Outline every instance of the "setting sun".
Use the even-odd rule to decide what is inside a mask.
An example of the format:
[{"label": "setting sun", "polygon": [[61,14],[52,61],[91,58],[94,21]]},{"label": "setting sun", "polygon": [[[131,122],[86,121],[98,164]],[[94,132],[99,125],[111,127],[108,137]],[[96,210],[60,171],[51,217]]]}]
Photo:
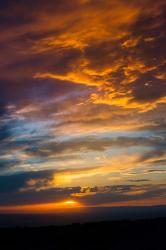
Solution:
[{"label": "setting sun", "polygon": [[76,203],[76,202],[72,200],[67,200],[69,201],[65,201],[64,203],[70,205],[75,205]]}]

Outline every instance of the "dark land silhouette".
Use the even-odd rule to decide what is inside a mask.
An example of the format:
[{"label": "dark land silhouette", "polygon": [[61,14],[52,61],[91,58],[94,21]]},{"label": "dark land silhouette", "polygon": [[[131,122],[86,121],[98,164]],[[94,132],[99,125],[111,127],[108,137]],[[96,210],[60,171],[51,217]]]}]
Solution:
[{"label": "dark land silhouette", "polygon": [[5,250],[11,249],[12,250],[58,250],[62,249],[71,250],[69,249],[86,250],[96,249],[105,250],[124,250],[122,249],[131,250],[166,250],[166,218],[158,218],[156,219],[111,221],[107,221],[91,223],[75,223],[70,225],[64,226],[32,227],[26,227],[6,228],[0,229],[0,249]]}]

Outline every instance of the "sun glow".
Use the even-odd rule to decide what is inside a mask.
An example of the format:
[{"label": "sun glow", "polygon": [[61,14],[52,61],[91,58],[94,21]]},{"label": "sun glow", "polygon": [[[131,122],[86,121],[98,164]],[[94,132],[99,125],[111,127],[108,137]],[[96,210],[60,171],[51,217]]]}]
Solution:
[{"label": "sun glow", "polygon": [[76,202],[72,200],[68,200],[68,201],[63,202],[68,205],[74,205],[78,202]]},{"label": "sun glow", "polygon": [[68,200],[64,201],[52,203],[36,204],[27,205],[9,206],[0,206],[0,212],[13,213],[34,213],[41,213],[58,212],[56,211],[60,212],[62,211],[65,212],[71,211],[74,209],[83,208],[84,206],[83,204],[73,200]]}]

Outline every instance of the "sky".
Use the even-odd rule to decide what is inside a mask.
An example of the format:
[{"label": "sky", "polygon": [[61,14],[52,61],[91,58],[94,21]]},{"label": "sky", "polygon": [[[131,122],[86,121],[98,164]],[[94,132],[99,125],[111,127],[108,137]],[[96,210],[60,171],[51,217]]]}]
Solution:
[{"label": "sky", "polygon": [[47,211],[74,208],[145,205],[161,205],[166,204],[166,58],[166,29],[166,5],[164,0],[52,0],[48,1],[40,0],[33,1],[29,0],[0,0],[0,7],[0,111],[0,212]]}]

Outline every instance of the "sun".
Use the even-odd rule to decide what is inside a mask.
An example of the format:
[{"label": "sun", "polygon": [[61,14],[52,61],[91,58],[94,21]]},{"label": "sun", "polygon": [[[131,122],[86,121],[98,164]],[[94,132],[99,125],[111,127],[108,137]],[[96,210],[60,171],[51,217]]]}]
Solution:
[{"label": "sun", "polygon": [[66,204],[74,204],[75,202],[76,201],[68,200],[70,201],[65,201]]},{"label": "sun", "polygon": [[59,202],[59,206],[63,207],[61,208],[67,208],[65,209],[72,208],[79,208],[83,207],[83,203],[82,205],[80,202],[73,200],[66,200],[64,201],[60,203]]},{"label": "sun", "polygon": [[64,201],[64,205],[68,205],[73,206],[78,205],[78,202],[77,202],[73,200],[66,200],[68,201]]}]

